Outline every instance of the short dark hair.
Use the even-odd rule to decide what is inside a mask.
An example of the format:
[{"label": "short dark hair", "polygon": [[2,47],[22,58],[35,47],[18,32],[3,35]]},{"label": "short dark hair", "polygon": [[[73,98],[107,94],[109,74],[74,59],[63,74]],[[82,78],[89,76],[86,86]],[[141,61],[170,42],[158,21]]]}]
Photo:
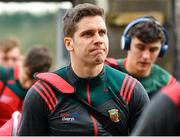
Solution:
[{"label": "short dark hair", "polygon": [[101,8],[95,5],[88,3],[83,3],[85,4],[80,4],[71,9],[70,9],[66,12],[64,17],[63,18],[63,26],[64,36],[73,37],[73,35],[76,30],[76,25],[83,17],[90,16],[94,16],[98,15],[104,18],[104,12],[103,8]]},{"label": "short dark hair", "polygon": [[48,49],[45,47],[35,47],[31,49],[25,57],[23,64],[25,68],[26,67],[27,67],[29,71],[29,75],[28,73],[29,78],[33,78],[33,75],[38,72],[45,72],[49,70],[52,63],[52,57],[51,57],[49,49]]},{"label": "short dark hair", "polygon": [[165,40],[164,32],[163,31],[163,27],[159,24],[158,24],[156,19],[154,17],[150,16],[149,17],[150,20],[146,22],[147,21],[143,22],[143,21],[137,24],[130,29],[128,33],[131,38],[136,37],[141,41],[145,43],[149,43],[156,42],[160,40],[163,43]]}]

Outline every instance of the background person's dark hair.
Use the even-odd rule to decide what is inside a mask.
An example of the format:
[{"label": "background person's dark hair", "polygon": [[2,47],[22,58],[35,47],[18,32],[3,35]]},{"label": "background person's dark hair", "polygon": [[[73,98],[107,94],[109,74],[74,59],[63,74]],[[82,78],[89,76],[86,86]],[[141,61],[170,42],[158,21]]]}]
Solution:
[{"label": "background person's dark hair", "polygon": [[73,37],[73,35],[76,30],[76,24],[84,17],[90,16],[94,16],[98,15],[103,17],[104,19],[104,12],[103,8],[101,8],[95,5],[88,3],[83,3],[85,4],[80,4],[71,9],[66,12],[64,17],[63,20],[63,26],[64,36]]},{"label": "background person's dark hair", "polygon": [[142,22],[139,23],[131,28],[128,33],[132,38],[135,37],[136,37],[141,41],[145,43],[149,43],[156,42],[160,40],[162,44],[165,40],[165,37],[162,29],[164,28],[155,22],[158,21],[153,17],[148,17],[153,20],[152,21]]},{"label": "background person's dark hair", "polygon": [[35,47],[31,49],[26,56],[24,60],[23,66],[26,67],[28,67],[29,72],[28,76],[30,77],[28,78],[33,78],[33,75],[37,72],[45,72],[49,71],[50,67],[52,63],[52,57],[49,50],[45,47]]}]

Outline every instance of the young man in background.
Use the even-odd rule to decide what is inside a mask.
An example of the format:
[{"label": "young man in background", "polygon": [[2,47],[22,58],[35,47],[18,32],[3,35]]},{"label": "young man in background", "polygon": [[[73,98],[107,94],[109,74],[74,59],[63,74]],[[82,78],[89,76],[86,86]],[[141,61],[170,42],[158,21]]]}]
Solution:
[{"label": "young man in background", "polygon": [[1,61],[1,65],[7,68],[15,67],[16,66],[21,64],[23,59],[23,55],[21,53],[21,45],[20,41],[16,38],[8,38],[0,40],[0,51]]},{"label": "young man in background", "polygon": [[118,59],[108,58],[106,59],[106,63],[116,69],[129,74],[130,75],[138,79],[139,80],[146,90],[150,98],[162,88],[166,86],[170,86],[174,84],[176,80],[171,74],[159,66],[155,64],[154,64],[158,57],[163,57],[167,51],[168,49],[168,38],[167,33],[165,29],[156,19],[150,16],[144,16],[146,17],[142,17],[138,18],[127,25],[122,36],[121,43],[122,50],[127,50],[127,57],[124,59]]}]

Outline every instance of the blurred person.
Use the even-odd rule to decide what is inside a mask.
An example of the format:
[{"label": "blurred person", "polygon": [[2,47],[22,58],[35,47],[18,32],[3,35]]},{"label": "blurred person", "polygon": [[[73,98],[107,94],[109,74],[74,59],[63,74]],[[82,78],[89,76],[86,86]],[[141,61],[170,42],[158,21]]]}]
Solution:
[{"label": "blurred person", "polygon": [[19,130],[19,135],[26,136],[42,135],[47,136],[63,135],[64,136],[83,136],[88,135],[95,136],[106,135],[104,136],[117,135],[126,135],[130,132],[149,100],[148,96],[144,88],[137,80],[106,65],[104,65],[104,61],[108,53],[109,47],[109,41],[107,35],[107,30],[104,18],[104,10],[96,5],[86,3],[75,6],[71,9],[67,10],[63,19],[64,41],[66,48],[70,54],[71,64],[54,72],[36,74],[36,78],[40,80],[35,83],[29,91],[25,98],[22,114],[22,117]]},{"label": "blurred person", "polygon": [[164,88],[163,88],[161,92],[158,92],[158,93],[152,100],[143,113],[133,131],[132,135],[135,136],[180,136],[180,83],[177,83],[172,86]]},{"label": "blurred person", "polygon": [[165,29],[154,17],[150,16],[145,16],[136,19],[128,24],[123,33],[121,40],[121,46],[122,50],[127,50],[127,57],[124,59],[120,59],[108,58],[106,59],[106,63],[116,69],[129,74],[130,75],[138,79],[144,87],[146,90],[150,98],[155,94],[162,88],[166,86],[170,86],[174,84],[177,80],[168,72],[166,70],[155,64],[154,64],[158,57],[163,57],[167,51],[168,49],[168,37],[167,33]]},{"label": "blurred person", "polygon": [[22,64],[13,68],[6,69],[2,67],[0,69],[0,119],[0,127],[8,120],[10,119],[13,112],[17,110],[21,111],[23,101],[28,89],[35,83],[35,79],[33,78],[33,74],[37,72],[43,72],[48,71],[50,67],[52,62],[52,58],[50,54],[48,49],[43,47],[35,47],[37,48],[32,48],[27,54]]},{"label": "blurred person", "polygon": [[7,39],[2,39],[0,42],[0,49],[3,54],[2,60],[2,64],[1,62],[2,66],[3,66],[7,68],[13,67],[17,65],[21,65],[19,64],[22,63],[22,57],[24,56],[22,56],[20,47],[21,45],[20,41],[16,38],[5,38]]}]

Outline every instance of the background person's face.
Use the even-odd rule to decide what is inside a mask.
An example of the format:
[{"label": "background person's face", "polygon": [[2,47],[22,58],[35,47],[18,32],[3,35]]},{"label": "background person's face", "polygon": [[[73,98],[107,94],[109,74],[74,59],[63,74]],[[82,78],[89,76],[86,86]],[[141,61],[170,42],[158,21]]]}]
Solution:
[{"label": "background person's face", "polygon": [[4,66],[8,68],[9,67],[13,67],[19,64],[20,59],[21,61],[20,57],[21,59],[20,49],[18,48],[13,48],[13,49],[6,53],[4,59]]},{"label": "background person's face", "polygon": [[138,38],[134,37],[135,38],[132,38],[130,50],[128,52],[128,62],[134,70],[134,73],[139,76],[146,76],[150,73],[152,65],[156,60],[159,54],[161,46],[161,41],[159,41],[151,43],[146,44],[140,41]]}]

